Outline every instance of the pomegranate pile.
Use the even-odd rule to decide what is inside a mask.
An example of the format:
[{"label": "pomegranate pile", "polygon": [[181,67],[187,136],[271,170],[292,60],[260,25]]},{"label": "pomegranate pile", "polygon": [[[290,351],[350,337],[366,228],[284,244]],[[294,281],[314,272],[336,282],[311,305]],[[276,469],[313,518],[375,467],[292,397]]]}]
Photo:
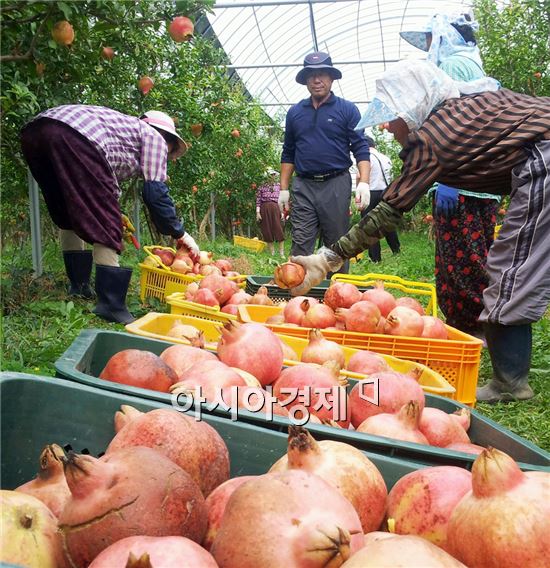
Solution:
[{"label": "pomegranate pile", "polygon": [[550,472],[522,472],[513,459],[497,449],[484,449],[474,462],[472,472],[453,466],[415,468],[389,487],[377,466],[362,452],[347,443],[326,440],[317,442],[304,427],[290,426],[286,455],[283,449],[261,475],[245,475],[229,478],[230,455],[224,440],[214,428],[167,407],[144,412],[125,405],[114,416],[114,436],[103,457],[67,452],[52,442],[41,452],[38,476],[12,491],[1,490],[2,529],[0,561],[32,568],[182,568],[266,568],[274,566],[297,568],[412,566],[491,568],[539,567],[546,565],[550,550],[547,528],[550,521]]},{"label": "pomegranate pile", "polygon": [[[408,373],[401,373],[392,368],[381,354],[364,350],[355,352],[347,361],[343,348],[338,344],[325,338],[320,329],[310,329],[308,343],[303,349],[300,356],[278,336],[263,324],[229,321],[221,329],[221,336],[213,352],[205,348],[201,333],[193,326],[175,322],[173,335],[191,343],[171,345],[158,355],[145,350],[129,349],[118,352],[110,358],[100,374],[101,379],[173,394],[177,404],[183,406],[192,399],[232,411],[242,409],[260,413],[287,416],[295,423],[305,424],[307,420],[372,435],[475,454],[479,454],[484,448],[473,443],[469,437],[470,411],[464,408],[450,414],[436,408],[427,407],[424,391],[418,381],[422,373],[422,368],[412,366]],[[363,377],[352,386],[342,372],[343,368]]]},{"label": "pomegranate pile", "polygon": [[[265,323],[286,327],[302,327],[324,329],[328,331],[347,331],[435,339],[448,339],[448,332],[443,321],[436,317],[427,315],[422,305],[415,299],[411,297],[396,298],[384,288],[383,282],[379,282],[371,289],[361,292],[354,284],[336,281],[326,290],[322,303],[316,298],[305,296],[298,296],[281,304],[281,312],[270,317]],[[293,267],[289,267],[292,263],[281,264],[279,278],[291,279],[297,277]]]}]

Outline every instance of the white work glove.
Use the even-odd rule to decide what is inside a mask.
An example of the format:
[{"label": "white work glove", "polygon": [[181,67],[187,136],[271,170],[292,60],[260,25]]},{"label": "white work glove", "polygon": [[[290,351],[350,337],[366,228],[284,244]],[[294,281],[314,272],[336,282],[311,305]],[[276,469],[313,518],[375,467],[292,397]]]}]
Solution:
[{"label": "white work glove", "polygon": [[281,214],[285,215],[285,211],[288,211],[290,208],[290,194],[289,190],[281,190],[279,195],[278,202],[279,207]]},{"label": "white work glove", "polygon": [[180,248],[182,246],[186,247],[189,251],[189,255],[194,262],[197,262],[199,258],[200,249],[193,237],[186,232],[185,232],[183,236],[176,240],[176,248]]},{"label": "white work glove", "polygon": [[262,219],[262,217],[260,212],[260,208],[256,208],[256,219],[259,223]]},{"label": "white work glove", "polygon": [[316,254],[308,256],[291,256],[289,261],[302,265],[305,269],[306,273],[303,283],[289,290],[292,296],[301,296],[306,294],[311,288],[320,284],[326,277],[328,272],[335,272],[343,265],[344,259],[327,247],[321,247]]},{"label": "white work glove", "polygon": [[370,203],[370,187],[368,183],[364,182],[361,182],[356,185],[355,192],[355,201],[357,209],[361,211],[367,207]]}]

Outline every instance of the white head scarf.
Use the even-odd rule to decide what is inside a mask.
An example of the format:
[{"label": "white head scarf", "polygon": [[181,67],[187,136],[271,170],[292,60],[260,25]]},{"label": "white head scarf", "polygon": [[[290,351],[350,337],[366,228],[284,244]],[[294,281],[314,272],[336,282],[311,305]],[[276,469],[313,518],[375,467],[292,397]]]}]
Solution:
[{"label": "white head scarf", "polygon": [[501,86],[495,79],[488,77],[473,81],[465,82],[454,81],[444,72],[431,62],[418,60],[405,60],[395,64],[382,75],[380,79],[376,80],[376,88],[375,97],[363,115],[355,130],[359,130],[399,118],[403,119],[411,131],[417,130],[436,107],[449,99],[458,97],[462,94],[472,94],[485,91],[496,91]]}]

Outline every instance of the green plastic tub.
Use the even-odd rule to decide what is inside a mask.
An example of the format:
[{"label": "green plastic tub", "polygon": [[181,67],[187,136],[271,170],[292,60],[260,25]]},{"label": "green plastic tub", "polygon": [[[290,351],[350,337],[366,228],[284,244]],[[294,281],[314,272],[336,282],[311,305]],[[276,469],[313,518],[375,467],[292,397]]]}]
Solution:
[{"label": "green plastic tub", "polygon": [[[70,445],[75,452],[85,451],[96,457],[103,452],[114,435],[113,417],[122,404],[133,406],[145,412],[156,408],[167,407],[164,403],[99,389],[68,381],[19,373],[0,373],[1,429],[2,458],[1,463],[1,489],[12,489],[33,478],[37,474],[39,456],[44,446],[50,443],[56,443],[61,446]],[[211,415],[205,416],[204,420],[216,429],[223,438],[229,449],[231,462],[231,476],[256,475],[266,473],[273,463],[286,453],[287,434]],[[389,488],[404,475],[424,466],[418,464],[375,454],[365,453],[380,470]]]},{"label": "green plastic tub", "polygon": [[[171,394],[134,387],[100,379],[98,377],[110,357],[121,350],[133,348],[152,351],[158,355],[172,343],[146,338],[132,334],[90,329],[82,332],[55,364],[57,376],[98,388],[171,404]],[[400,458],[428,465],[456,465],[470,469],[476,455],[373,436],[353,431],[311,424],[307,426],[318,438],[346,441],[363,450]],[[550,454],[528,441],[473,410],[471,416],[470,437],[473,443],[483,446],[493,446],[511,455],[524,470],[550,469]],[[276,416],[267,421],[264,415],[239,409],[239,420],[281,432],[286,432],[290,421],[284,417]],[[426,394],[426,404],[449,413],[467,406],[447,398]],[[203,411],[217,416],[227,417],[229,412],[220,408],[210,409],[204,404]]]}]

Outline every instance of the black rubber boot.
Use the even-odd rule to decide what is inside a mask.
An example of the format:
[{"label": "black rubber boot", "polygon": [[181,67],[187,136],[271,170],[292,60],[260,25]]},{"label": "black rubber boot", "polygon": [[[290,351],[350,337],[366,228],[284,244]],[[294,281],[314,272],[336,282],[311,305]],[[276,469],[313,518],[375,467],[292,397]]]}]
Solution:
[{"label": "black rubber boot", "polygon": [[85,250],[81,251],[64,251],[63,254],[66,272],[70,282],[70,284],[68,292],[69,296],[81,297],[87,299],[91,299],[95,298],[95,294],[90,285],[90,280],[93,263],[93,258],[92,251]]},{"label": "black rubber boot", "polygon": [[535,396],[528,382],[528,377],[530,368],[532,347],[532,333],[530,324],[507,326],[498,324],[486,323],[484,327],[485,335],[493,369],[493,379],[486,385],[477,389],[477,401],[492,403],[503,401],[527,400]]},{"label": "black rubber boot", "polygon": [[93,312],[100,317],[110,322],[127,324],[136,320],[127,309],[126,304],[126,297],[132,273],[132,269],[100,265],[96,265],[95,288],[98,300]]}]

